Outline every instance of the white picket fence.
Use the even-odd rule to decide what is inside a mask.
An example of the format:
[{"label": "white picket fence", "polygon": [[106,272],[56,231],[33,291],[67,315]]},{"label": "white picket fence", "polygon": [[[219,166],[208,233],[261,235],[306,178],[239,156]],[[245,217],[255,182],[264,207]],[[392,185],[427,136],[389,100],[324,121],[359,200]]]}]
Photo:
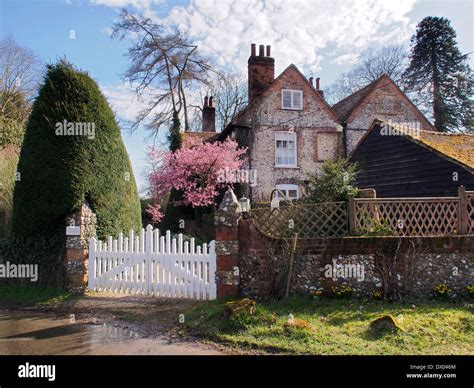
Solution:
[{"label": "white picket fence", "polygon": [[152,226],[148,225],[146,229],[142,229],[139,236],[135,236],[132,230],[127,238],[120,234],[117,240],[109,236],[106,242],[98,241],[92,237],[89,242],[89,278],[88,289],[93,290],[119,293],[142,294],[151,294],[157,296],[176,298],[206,299],[211,300],[216,299],[216,288],[215,277],[216,265],[215,242],[196,247],[193,239],[183,242],[183,237],[180,233],[177,238],[171,238],[170,230],[166,232],[165,236],[161,236],[158,229],[153,230]]}]

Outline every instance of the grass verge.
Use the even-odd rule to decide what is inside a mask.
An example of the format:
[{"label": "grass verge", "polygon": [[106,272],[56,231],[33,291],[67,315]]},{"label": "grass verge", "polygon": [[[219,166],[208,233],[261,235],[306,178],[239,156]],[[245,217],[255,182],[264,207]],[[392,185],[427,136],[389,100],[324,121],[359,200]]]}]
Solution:
[{"label": "grass verge", "polygon": [[[338,300],[315,300],[306,297],[294,296],[284,300],[258,303],[255,316],[244,316],[234,319],[226,318],[223,314],[225,301],[214,301],[200,304],[187,313],[186,318],[185,331],[192,335],[215,342],[239,348],[265,353],[343,355],[406,355],[423,354],[427,355],[474,354],[474,309],[472,304],[443,302],[435,300],[425,300],[409,303],[395,304],[384,301]],[[374,332],[368,329],[371,321],[388,313],[397,319],[404,330],[395,332]],[[295,318],[307,321],[313,329],[302,329],[285,325],[291,315]]]},{"label": "grass verge", "polygon": [[21,285],[0,285],[0,306],[6,308],[37,307],[44,307],[53,308],[58,306],[65,301],[71,299],[74,295],[63,289],[44,287]]}]

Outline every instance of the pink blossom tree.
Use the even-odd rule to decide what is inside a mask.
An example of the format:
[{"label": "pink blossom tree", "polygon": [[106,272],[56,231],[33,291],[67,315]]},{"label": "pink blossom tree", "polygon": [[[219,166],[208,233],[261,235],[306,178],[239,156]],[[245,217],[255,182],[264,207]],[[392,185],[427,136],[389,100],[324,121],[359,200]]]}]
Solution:
[{"label": "pink blossom tree", "polygon": [[199,142],[183,144],[183,147],[173,152],[159,150],[152,147],[149,154],[152,170],[148,178],[150,186],[150,193],[156,205],[151,206],[148,210],[155,222],[159,222],[163,217],[159,203],[173,188],[182,192],[182,201],[172,203],[176,206],[183,205],[197,207],[213,206],[220,189],[231,186],[238,180],[238,174],[225,174],[226,171],[238,171],[244,163],[243,156],[246,152],[246,148],[239,148],[234,140],[228,139],[223,142],[205,143]]}]

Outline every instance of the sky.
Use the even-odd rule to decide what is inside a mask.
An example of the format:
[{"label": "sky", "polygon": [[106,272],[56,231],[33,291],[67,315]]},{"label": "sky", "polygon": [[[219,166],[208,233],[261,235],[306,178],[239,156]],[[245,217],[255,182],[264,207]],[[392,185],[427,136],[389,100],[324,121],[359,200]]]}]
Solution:
[{"label": "sky", "polygon": [[[0,37],[12,36],[19,44],[33,50],[43,63],[53,63],[64,56],[77,67],[88,72],[98,83],[121,123],[124,142],[128,150],[141,195],[146,195],[147,148],[153,140],[146,140],[147,134],[143,128],[131,134],[125,121],[132,120],[144,104],[136,99],[130,86],[122,77],[129,63],[125,54],[131,41],[110,39],[111,28],[122,7],[142,13],[164,24],[177,24],[182,31],[197,43],[202,54],[210,56],[219,68],[245,74],[251,43],[271,45],[276,64],[276,76],[293,62],[306,76],[320,77],[322,90],[355,64],[360,54],[368,48],[378,48],[388,44],[400,44],[408,47],[417,23],[427,16],[442,16],[448,18],[456,31],[460,49],[464,53],[474,52],[474,0],[189,0],[0,0]],[[474,69],[474,53],[469,62]]]}]

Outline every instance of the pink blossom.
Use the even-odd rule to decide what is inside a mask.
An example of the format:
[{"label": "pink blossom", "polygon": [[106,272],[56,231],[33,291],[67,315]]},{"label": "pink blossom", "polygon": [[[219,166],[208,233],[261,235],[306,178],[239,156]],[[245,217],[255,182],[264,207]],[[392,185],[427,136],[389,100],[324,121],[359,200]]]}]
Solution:
[{"label": "pink blossom", "polygon": [[228,186],[232,186],[232,182],[228,182],[221,179],[223,170],[238,170],[244,163],[242,156],[247,152],[245,148],[239,148],[234,140],[228,139],[223,142],[205,143],[199,142],[187,148],[182,148],[172,152],[158,150],[152,147],[149,154],[152,166],[152,171],[149,175],[150,193],[157,203],[173,188],[183,192],[183,204],[195,207],[206,206],[213,204],[219,190]]},{"label": "pink blossom", "polygon": [[158,205],[149,205],[146,211],[150,214],[154,223],[159,223],[162,219],[164,216],[163,212],[161,210],[161,205],[157,204]]}]

